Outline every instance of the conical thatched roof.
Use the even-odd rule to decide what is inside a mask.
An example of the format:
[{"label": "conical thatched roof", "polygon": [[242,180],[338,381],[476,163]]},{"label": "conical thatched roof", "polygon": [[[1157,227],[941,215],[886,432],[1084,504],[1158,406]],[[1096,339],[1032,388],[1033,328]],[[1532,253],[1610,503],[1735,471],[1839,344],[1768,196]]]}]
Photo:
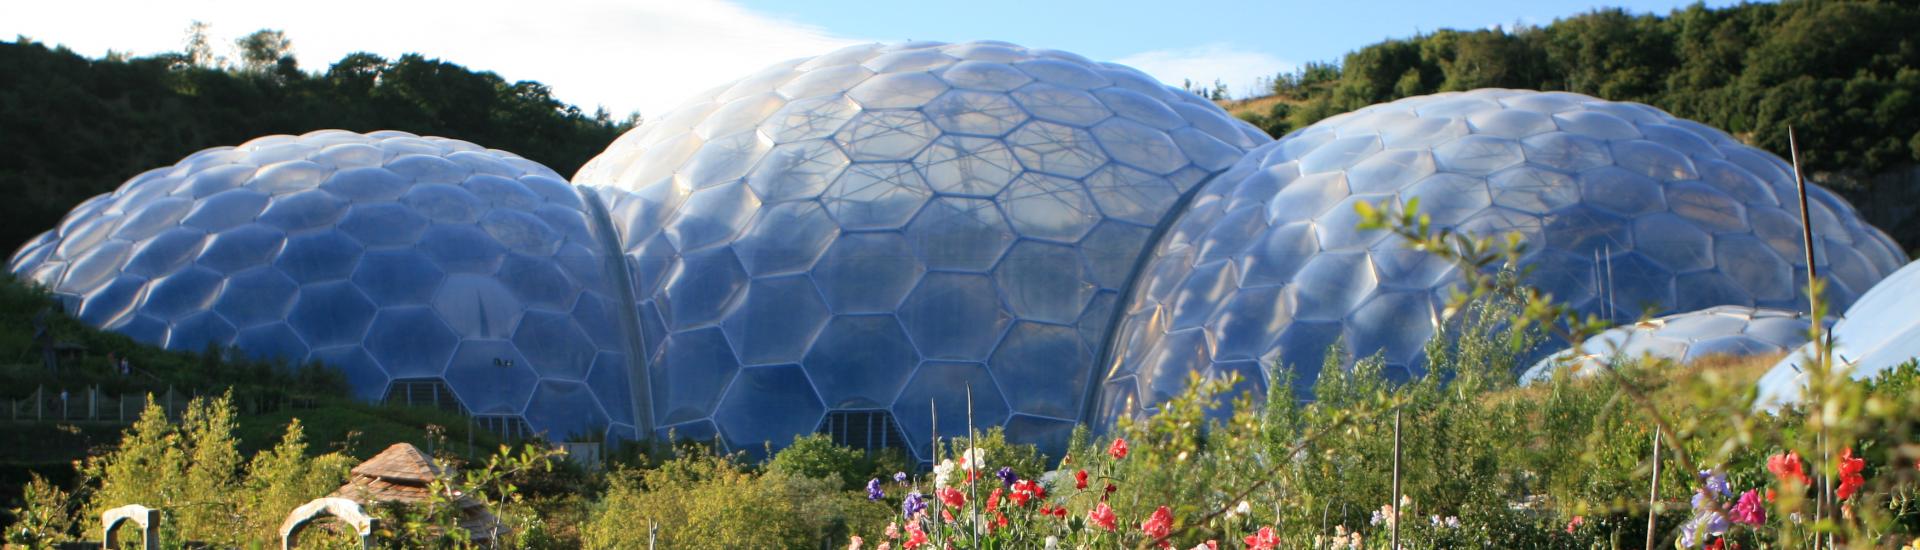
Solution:
[{"label": "conical thatched roof", "polygon": [[[381,503],[420,504],[428,502],[432,495],[431,483],[443,476],[451,476],[453,472],[444,470],[419,449],[408,443],[396,443],[374,457],[351,469],[352,478],[330,495],[351,500],[369,506]],[[466,495],[457,494],[452,497],[453,504],[460,510],[460,526],[472,534],[475,539],[488,539],[500,525],[484,504]]]}]

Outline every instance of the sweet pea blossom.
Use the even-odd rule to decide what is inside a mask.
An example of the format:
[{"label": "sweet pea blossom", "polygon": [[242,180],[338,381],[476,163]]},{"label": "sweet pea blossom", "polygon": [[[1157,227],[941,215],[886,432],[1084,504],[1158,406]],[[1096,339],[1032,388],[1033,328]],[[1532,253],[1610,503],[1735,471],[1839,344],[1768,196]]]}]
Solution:
[{"label": "sweet pea blossom", "polygon": [[919,547],[928,543],[928,538],[926,534],[922,532],[918,525],[914,523],[909,523],[907,527],[908,537],[903,543],[901,548],[909,550]]},{"label": "sweet pea blossom", "polygon": [[1797,482],[1802,486],[1811,485],[1810,481],[1803,468],[1803,463],[1797,452],[1790,452],[1769,457],[1767,463],[1767,470],[1777,478],[1783,481],[1792,480]]},{"label": "sweet pea blossom", "polygon": [[1249,550],[1272,550],[1278,547],[1280,541],[1277,535],[1270,526],[1264,526],[1254,534],[1245,537],[1244,541]]},{"label": "sweet pea blossom", "polygon": [[847,548],[849,550],[860,550],[863,543],[863,539],[856,535],[850,537],[850,542]]},{"label": "sweet pea blossom", "polygon": [[1838,468],[1841,479],[1840,483],[1836,490],[1836,497],[1841,500],[1846,500],[1855,494],[1864,484],[1864,477],[1860,473],[1864,468],[1864,459],[1855,457],[1852,448],[1846,448],[1842,453]]},{"label": "sweet pea blossom", "polygon": [[884,493],[881,488],[881,481],[876,478],[870,480],[866,487],[867,495],[870,501],[877,501],[885,497]]},{"label": "sweet pea blossom", "polygon": [[897,472],[893,475],[893,480],[897,483],[906,483],[908,479],[908,474],[903,471]]},{"label": "sweet pea blossom", "polygon": [[1196,546],[1190,550],[1218,550],[1218,540],[1208,540]]},{"label": "sweet pea blossom", "polygon": [[1124,438],[1115,438],[1108,450],[1108,454],[1116,460],[1124,459],[1128,454],[1129,450],[1127,442]]},{"label": "sweet pea blossom", "polygon": [[[1140,525],[1141,530],[1145,536],[1155,539],[1167,536],[1171,531],[1173,519],[1170,509],[1163,505],[1158,507],[1148,519]],[[1163,543],[1163,548],[1171,545]]]},{"label": "sweet pea blossom", "polygon": [[996,472],[996,476],[1002,483],[1006,487],[1011,487],[1015,482],[1019,480],[1018,476],[1011,467],[1001,467]]},{"label": "sweet pea blossom", "polygon": [[968,449],[962,453],[959,465],[963,469],[969,472],[979,469],[985,466],[986,458],[986,454],[984,450],[976,447]]},{"label": "sweet pea blossom", "polygon": [[910,520],[918,514],[925,510],[927,505],[922,494],[916,491],[910,493],[905,496],[902,504],[902,510],[905,517]]},{"label": "sweet pea blossom", "polygon": [[937,498],[949,507],[954,508],[959,508],[964,506],[966,502],[966,494],[954,488],[949,487],[939,489],[936,493]]},{"label": "sweet pea blossom", "polygon": [[1741,495],[1737,502],[1729,512],[1733,522],[1757,526],[1764,524],[1766,516],[1765,507],[1762,503],[1758,491],[1750,489]]},{"label": "sweet pea blossom", "polygon": [[933,468],[935,487],[943,487],[947,486],[953,474],[957,467],[952,459],[945,459]]},{"label": "sweet pea blossom", "polygon": [[1087,518],[1090,524],[1097,526],[1111,532],[1116,530],[1117,526],[1117,516],[1109,506],[1105,502],[1101,502],[1093,509],[1089,511]]},{"label": "sweet pea blossom", "polygon": [[1079,470],[1075,472],[1075,485],[1076,489],[1083,490],[1088,487],[1088,473],[1084,470]]}]

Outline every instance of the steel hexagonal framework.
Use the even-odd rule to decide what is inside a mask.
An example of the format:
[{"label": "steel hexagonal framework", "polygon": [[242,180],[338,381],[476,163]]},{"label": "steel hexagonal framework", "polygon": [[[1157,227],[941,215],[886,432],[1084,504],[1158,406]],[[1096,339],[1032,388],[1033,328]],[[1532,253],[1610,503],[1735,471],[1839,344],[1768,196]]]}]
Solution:
[{"label": "steel hexagonal framework", "polygon": [[[941,435],[961,434],[965,410],[951,397],[973,388],[976,426],[1035,426],[1008,435],[1056,451],[1079,416],[1120,295],[1153,237],[1187,193],[1269,138],[1199,97],[1166,87],[1134,70],[1063,53],[992,42],[865,45],[780,64],[712,91],[629,133],[580,170],[574,183],[595,188],[609,207],[632,270],[655,392],[656,431],[710,435],[754,451],[762,434],[782,443],[793,434],[768,423],[814,424],[828,411],[887,410],[898,420],[909,441],[931,441],[936,405]],[[761,405],[754,415],[735,410],[744,395]],[[707,352],[686,353],[689,338]]]},{"label": "steel hexagonal framework", "polygon": [[620,305],[625,302],[617,258],[594,203],[552,171],[529,160],[461,141],[395,132],[360,134],[335,130],[255,139],[239,146],[203,150],[170,167],[151,170],[77,208],[56,228],[28,243],[11,259],[8,270],[55,291],[84,322],[171,349],[196,351],[232,347],[257,358],[326,363],[344,373],[358,398],[379,399],[392,379],[443,380],[470,413],[522,417],[554,438],[602,435],[626,438],[637,436],[631,360]]},{"label": "steel hexagonal framework", "polygon": [[[1805,310],[1805,269],[1795,186],[1787,163],[1711,128],[1639,104],[1610,102],[1572,93],[1478,90],[1404,99],[1333,117],[1259,148],[1199,191],[1158,245],[1108,350],[1096,425],[1150,408],[1181,390],[1192,369],[1215,374],[1282,362],[1295,372],[1296,394],[1309,393],[1328,345],[1342,339],[1355,356],[1382,355],[1392,376],[1408,378],[1421,372],[1423,344],[1434,332],[1450,285],[1458,280],[1453,266],[1405,248],[1382,230],[1357,230],[1354,203],[1417,199],[1434,224],[1483,236],[1518,231],[1532,247],[1523,261],[1531,282],[1582,311],[1630,321],[1648,309],[1658,313],[1727,305]],[[1906,260],[1903,252],[1832,192],[1809,185],[1818,265],[1832,280],[1827,303],[1844,306]]]}]

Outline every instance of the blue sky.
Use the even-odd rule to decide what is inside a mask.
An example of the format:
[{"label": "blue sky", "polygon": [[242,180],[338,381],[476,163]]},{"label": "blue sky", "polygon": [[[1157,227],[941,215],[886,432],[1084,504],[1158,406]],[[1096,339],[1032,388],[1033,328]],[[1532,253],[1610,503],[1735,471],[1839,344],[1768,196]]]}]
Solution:
[{"label": "blue sky", "polygon": [[1225,81],[1236,95],[1245,95],[1256,78],[1290,70],[1308,61],[1336,61],[1346,52],[1381,40],[1444,28],[1475,29],[1496,25],[1543,24],[1605,5],[1661,15],[1691,2],[1647,0],[1609,2],[1540,0],[1199,2],[1000,0],[858,2],[851,0],[792,1],[750,0],[473,0],[458,2],[331,0],[293,3],[255,0],[73,0],[56,2],[15,2],[0,11],[0,36],[22,35],[96,56],[111,50],[142,55],[178,50],[192,20],[208,22],[219,45],[259,28],[284,29],[304,67],[316,71],[356,50],[392,57],[414,51],[497,73],[510,80],[536,80],[550,85],[560,99],[583,107],[658,116],[695,92],[744,76],[779,60],[820,54],[845,45],[868,41],[993,39],[1075,52],[1088,57],[1132,65],[1170,83]]}]

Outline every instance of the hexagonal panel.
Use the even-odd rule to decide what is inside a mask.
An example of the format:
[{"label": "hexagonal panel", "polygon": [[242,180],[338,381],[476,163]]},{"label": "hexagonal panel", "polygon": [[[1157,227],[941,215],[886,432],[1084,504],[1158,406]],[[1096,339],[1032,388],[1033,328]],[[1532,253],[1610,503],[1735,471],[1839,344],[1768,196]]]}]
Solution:
[{"label": "hexagonal panel", "polygon": [[894,233],[855,233],[841,235],[813,269],[814,279],[834,313],[871,313],[892,311],[925,270],[914,258],[912,248],[901,235]]},{"label": "hexagonal panel", "polygon": [[730,448],[741,450],[765,449],[766,444],[780,445],[791,441],[794,436],[810,432],[819,423],[825,409],[803,370],[795,365],[743,368],[720,404],[714,415]]},{"label": "hexagonal panel", "polygon": [[894,317],[890,315],[842,315],[834,318],[816,340],[803,363],[810,379],[814,381],[826,406],[830,408],[878,408],[893,403],[907,377],[920,360],[911,342]]},{"label": "hexagonal panel", "polygon": [[953,273],[930,273],[924,277],[899,310],[900,320],[914,340],[922,356],[931,359],[984,361],[1011,317],[1000,305],[991,279],[984,275]]},{"label": "hexagonal panel", "polygon": [[827,323],[829,311],[809,278],[802,276],[756,279],[748,289],[743,304],[721,324],[730,342],[734,342],[739,351],[740,361],[750,365],[799,362],[809,346]]}]

